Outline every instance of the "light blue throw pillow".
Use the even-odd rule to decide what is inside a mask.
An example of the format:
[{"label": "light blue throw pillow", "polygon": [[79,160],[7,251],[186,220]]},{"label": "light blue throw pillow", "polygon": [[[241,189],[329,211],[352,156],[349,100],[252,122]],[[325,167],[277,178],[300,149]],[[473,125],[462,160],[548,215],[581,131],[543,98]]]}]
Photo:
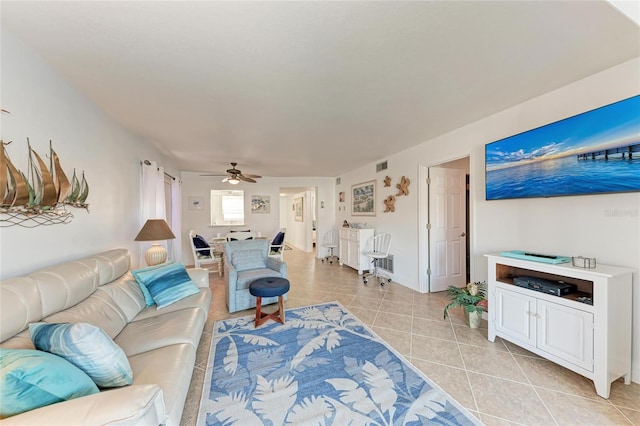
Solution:
[{"label": "light blue throw pillow", "polygon": [[165,267],[174,263],[172,262],[166,263],[136,270],[132,270],[131,272],[134,277],[144,296],[146,305],[147,307],[152,306],[156,303],[155,302],[146,285],[138,278],[137,274],[144,275],[151,271]]},{"label": "light blue throw pillow", "polygon": [[62,323],[58,324],[40,323],[31,323],[29,327],[31,338],[36,348],[62,357],[83,371],[100,387],[105,388],[129,385],[133,383],[133,374],[128,360],[123,350],[100,328],[86,323]]},{"label": "light blue throw pillow", "polygon": [[0,418],[8,417],[48,405],[100,392],[94,382],[82,371],[61,357],[42,351],[23,349],[0,349]]},{"label": "light blue throw pillow", "polygon": [[266,264],[264,259],[263,250],[254,249],[252,250],[243,250],[237,251],[232,253],[232,257],[231,262],[234,267],[237,271],[242,271],[254,269],[261,269],[266,268]]},{"label": "light blue throw pillow", "polygon": [[159,267],[132,271],[132,273],[141,287],[146,287],[158,308],[156,309],[161,309],[186,297],[194,294],[199,293],[199,289],[191,279],[182,263],[172,263],[163,265]]}]

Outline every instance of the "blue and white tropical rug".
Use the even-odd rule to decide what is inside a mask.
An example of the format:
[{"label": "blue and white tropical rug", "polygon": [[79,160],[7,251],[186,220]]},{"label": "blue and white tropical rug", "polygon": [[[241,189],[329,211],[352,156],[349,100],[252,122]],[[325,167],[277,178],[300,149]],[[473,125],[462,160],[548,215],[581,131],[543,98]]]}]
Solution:
[{"label": "blue and white tropical rug", "polygon": [[385,342],[336,301],[319,305],[287,310],[285,325],[271,321],[254,329],[254,317],[237,318],[216,322],[211,347],[198,419],[199,425],[416,425],[428,424],[449,425],[474,425],[480,423],[455,401],[399,355]]}]

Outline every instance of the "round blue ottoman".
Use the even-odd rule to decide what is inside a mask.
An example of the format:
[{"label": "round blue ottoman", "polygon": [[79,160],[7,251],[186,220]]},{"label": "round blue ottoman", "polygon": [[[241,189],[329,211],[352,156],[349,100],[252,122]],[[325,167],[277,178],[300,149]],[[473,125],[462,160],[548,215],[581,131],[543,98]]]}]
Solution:
[{"label": "round blue ottoman", "polygon": [[[285,323],[284,295],[290,290],[290,283],[286,278],[276,277],[265,277],[253,281],[249,286],[249,293],[257,298],[256,305],[256,312],[255,327],[259,326],[268,320],[272,319],[283,324]],[[274,297],[278,295],[278,310],[273,313],[269,314],[262,312],[262,297]]]}]

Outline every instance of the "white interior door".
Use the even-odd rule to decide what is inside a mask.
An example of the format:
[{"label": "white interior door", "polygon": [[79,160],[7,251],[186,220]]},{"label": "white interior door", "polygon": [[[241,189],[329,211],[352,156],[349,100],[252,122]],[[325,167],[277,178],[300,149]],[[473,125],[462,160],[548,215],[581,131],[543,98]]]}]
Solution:
[{"label": "white interior door", "polygon": [[429,287],[431,292],[446,290],[449,285],[460,287],[466,285],[466,170],[435,167],[429,167],[429,174],[429,270]]}]

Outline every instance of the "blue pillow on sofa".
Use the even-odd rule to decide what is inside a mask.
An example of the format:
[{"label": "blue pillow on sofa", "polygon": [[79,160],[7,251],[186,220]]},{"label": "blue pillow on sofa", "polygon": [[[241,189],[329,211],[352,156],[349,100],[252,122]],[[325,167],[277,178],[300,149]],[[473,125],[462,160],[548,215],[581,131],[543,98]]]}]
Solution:
[{"label": "blue pillow on sofa", "polygon": [[128,360],[123,350],[99,327],[86,323],[30,323],[29,328],[29,333],[36,349],[55,354],[65,359],[83,371],[100,387],[118,387],[133,384],[133,374]]},{"label": "blue pillow on sofa", "polygon": [[4,418],[52,404],[92,394],[99,393],[97,386],[88,375],[68,361],[61,357],[50,353],[36,350],[0,348],[0,418]]},{"label": "blue pillow on sofa", "polygon": [[148,289],[141,281],[136,278],[136,273],[140,273],[160,268],[167,264],[159,264],[161,265],[156,265],[136,270],[132,270],[131,272],[135,279],[143,294],[145,299],[145,303],[147,307],[154,306],[155,302]]},{"label": "blue pillow on sofa", "polygon": [[163,308],[186,297],[197,293],[200,291],[188,274],[185,267],[182,263],[169,263],[154,267],[131,271],[139,285],[147,289],[158,309]]}]

